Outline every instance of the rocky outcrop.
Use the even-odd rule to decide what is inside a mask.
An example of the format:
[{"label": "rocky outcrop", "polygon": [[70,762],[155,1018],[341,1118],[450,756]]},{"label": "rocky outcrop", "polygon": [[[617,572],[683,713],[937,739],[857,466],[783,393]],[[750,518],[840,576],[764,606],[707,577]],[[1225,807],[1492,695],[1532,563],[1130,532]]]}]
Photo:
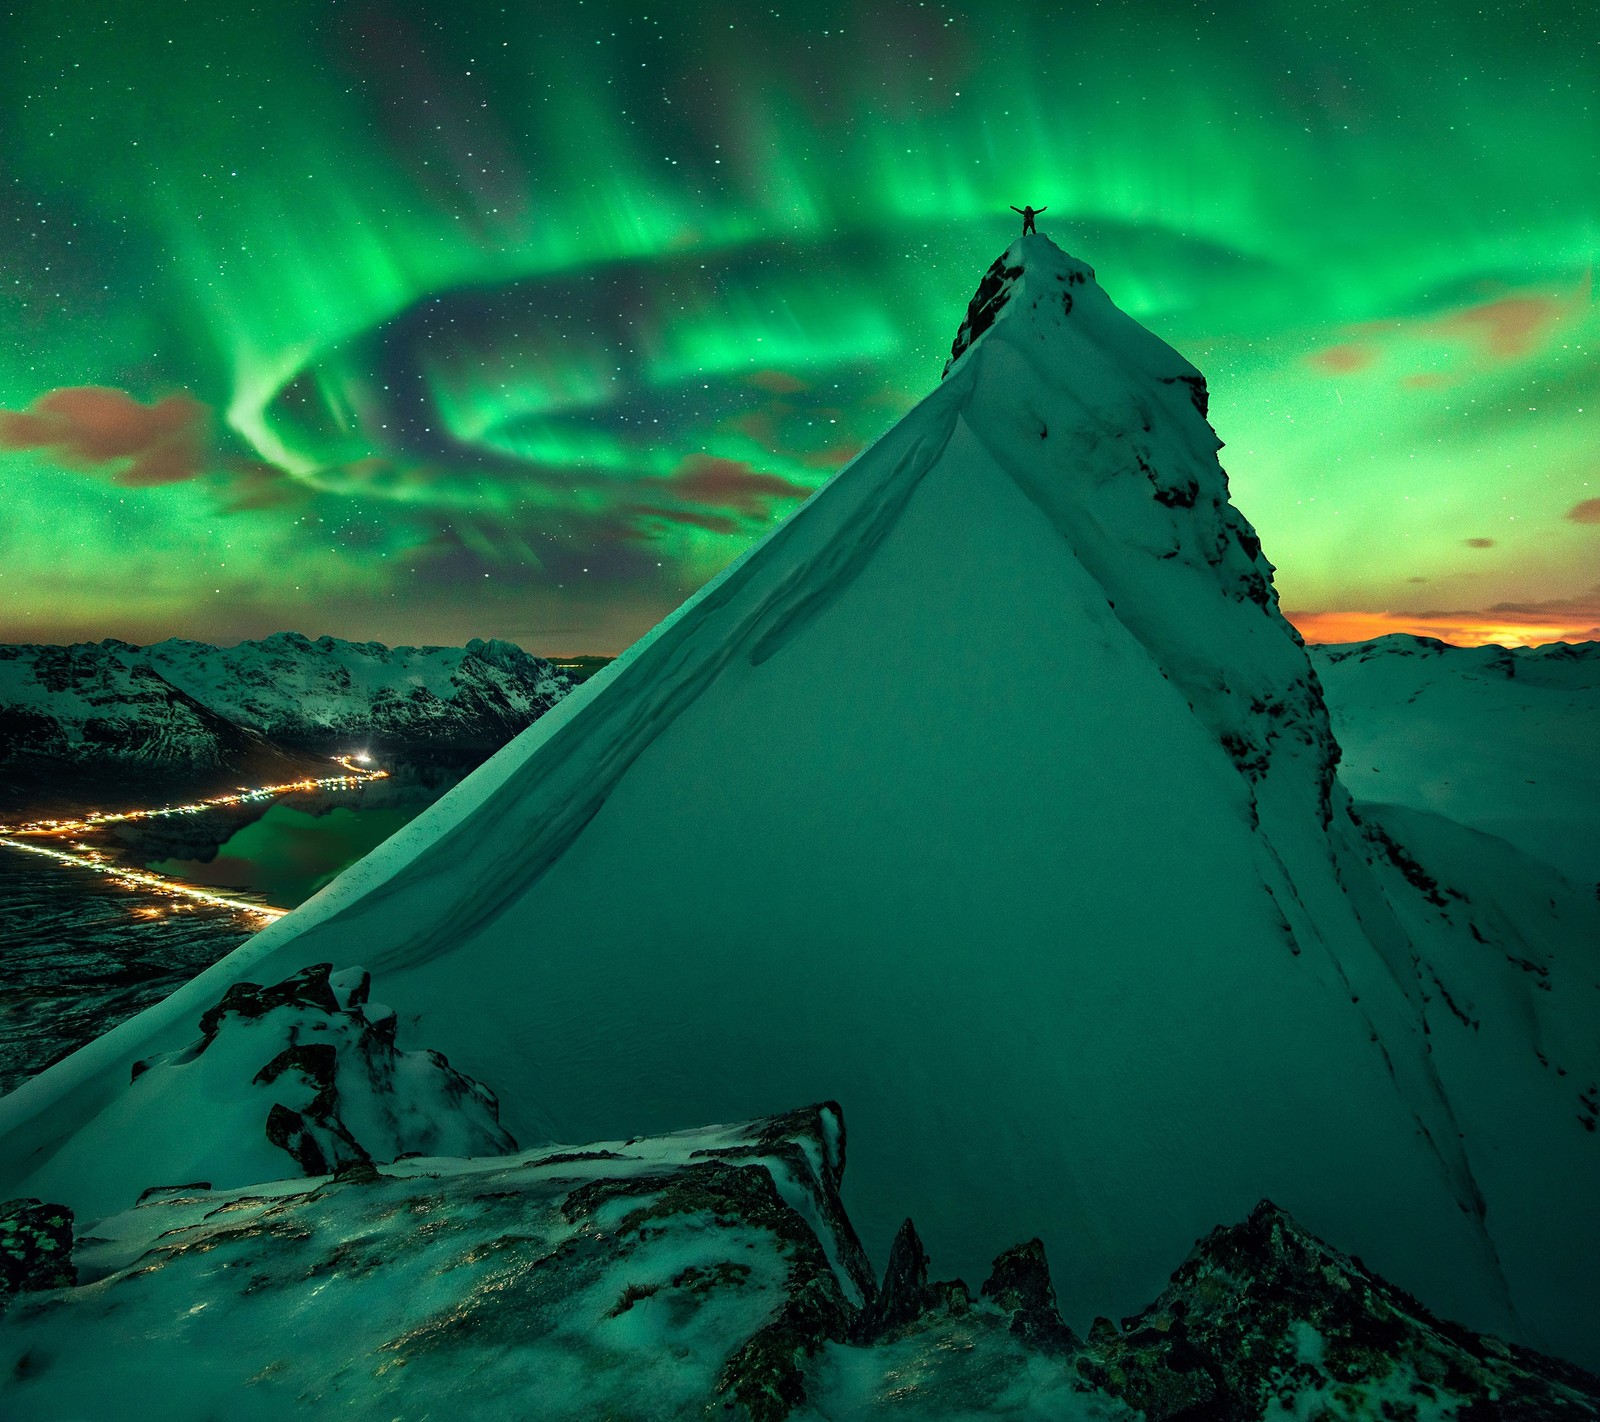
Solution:
[{"label": "rocky outcrop", "polygon": [[1079,1340],[1061,1319],[1042,1241],[1033,1239],[1003,1252],[995,1261],[992,1273],[981,1288],[981,1297],[1010,1318],[1010,1332],[1032,1346],[1050,1352],[1071,1351],[1079,1346]]},{"label": "rocky outcrop", "polygon": [[1408,1418],[1437,1415],[1510,1422],[1600,1416],[1600,1380],[1574,1367],[1439,1319],[1416,1300],[1312,1236],[1269,1202],[1262,1202],[1244,1224],[1218,1229],[1200,1243],[1157,1300],[1118,1329],[1098,1328],[1077,1366],[1085,1381],[1130,1404],[1152,1422],[1201,1417],[1231,1422],[1277,1415],[1312,1416],[1320,1404],[1330,1416]]},{"label": "rocky outcrop", "polygon": [[[446,1414],[470,1396],[473,1417],[520,1418],[534,1396],[541,1419],[718,1415],[760,1422],[822,1418],[1091,1417],[1111,1422],[1248,1422],[1282,1416],[1536,1422],[1600,1417],[1600,1378],[1444,1321],[1268,1204],[1202,1241],[1155,1303],[1119,1325],[1098,1318],[1084,1343],[1061,1318],[1041,1241],[1003,1251],[976,1299],[958,1282],[929,1284],[927,1255],[909,1219],[896,1237],[880,1290],[838,1200],[845,1132],[838,1107],[829,1103],[747,1124],[486,1159],[360,1160],[316,1181],[216,1190],[204,1181],[158,1190],[80,1239],[70,1268],[71,1217],[30,1200],[9,1205],[1,1237],[38,1295],[18,1298],[0,1323],[0,1412],[24,1397],[36,1409],[108,1415],[136,1377],[180,1379],[161,1403],[173,1422],[209,1415],[205,1398],[257,1386],[269,1412],[335,1405],[350,1418]],[[308,976],[267,989],[241,988],[207,1020],[214,1052],[237,1024],[349,1000],[345,977]]]},{"label": "rocky outcrop", "polygon": [[20,1292],[70,1287],[77,1282],[71,1257],[74,1240],[72,1211],[64,1206],[31,1199],[19,1199],[0,1204],[0,1300]]},{"label": "rocky outcrop", "polygon": [[356,967],[331,976],[331,965],[321,963],[270,986],[238,982],[199,1019],[200,1037],[185,1048],[134,1063],[132,1091],[169,1096],[172,1111],[201,1113],[204,1124],[145,1167],[165,1178],[232,1182],[259,1177],[262,1140],[288,1157],[276,1173],[284,1173],[291,1160],[300,1173],[313,1176],[403,1155],[499,1155],[516,1149],[516,1142],[498,1123],[498,1104],[492,1091],[458,1072],[437,1052],[398,1049],[394,1011],[370,1001],[370,975]]}]

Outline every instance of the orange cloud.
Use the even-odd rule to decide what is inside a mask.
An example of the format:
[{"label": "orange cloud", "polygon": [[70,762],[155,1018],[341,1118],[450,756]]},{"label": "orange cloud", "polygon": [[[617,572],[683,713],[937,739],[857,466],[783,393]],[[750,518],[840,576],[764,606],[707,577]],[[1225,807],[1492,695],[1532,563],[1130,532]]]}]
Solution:
[{"label": "orange cloud", "polygon": [[1309,363],[1333,373],[1349,373],[1366,368],[1376,362],[1376,354],[1370,347],[1348,343],[1343,343],[1313,353],[1308,357]]},{"label": "orange cloud", "polygon": [[1462,336],[1474,342],[1487,354],[1501,360],[1510,360],[1528,354],[1540,344],[1547,328],[1561,316],[1568,303],[1553,295],[1506,296],[1456,313],[1433,322],[1433,328],[1442,334]]},{"label": "orange cloud", "polygon": [[683,460],[665,488],[673,499],[719,506],[749,516],[764,515],[770,500],[808,497],[812,490],[782,477],[757,471],[747,462],[694,453]]},{"label": "orange cloud", "polygon": [[1501,603],[1482,610],[1414,613],[1358,610],[1294,611],[1285,614],[1309,643],[1360,642],[1395,633],[1425,636],[1462,646],[1493,644],[1512,646],[1600,640],[1600,585],[1586,594],[1534,604]]},{"label": "orange cloud", "polygon": [[[1404,342],[1465,347],[1487,362],[1508,362],[1530,355],[1551,338],[1563,317],[1588,309],[1592,281],[1588,277],[1565,291],[1538,291],[1515,294],[1502,293],[1440,315],[1417,318],[1393,318],[1349,324],[1343,328],[1344,340],[1308,354],[1307,363],[1331,375],[1346,374],[1367,368],[1385,354],[1391,362],[1433,364],[1437,354],[1420,361],[1404,352]],[[1450,374],[1424,370],[1401,377],[1401,384],[1411,388],[1439,387],[1451,383]]]},{"label": "orange cloud", "polygon": [[779,434],[776,415],[772,409],[760,409],[748,412],[729,421],[730,428],[746,435],[764,448],[775,452],[781,447],[782,441]]},{"label": "orange cloud", "polygon": [[757,471],[747,462],[697,453],[684,459],[670,478],[641,486],[647,498],[625,506],[621,511],[625,517],[661,519],[724,533],[738,532],[742,519],[765,519],[770,515],[772,502],[782,499],[804,499],[813,491],[780,476]]},{"label": "orange cloud", "polygon": [[38,397],[25,411],[0,411],[0,450],[46,450],[63,466],[88,472],[116,464],[109,477],[121,485],[140,487],[187,481],[201,473],[210,447],[210,415],[207,407],[187,394],[173,394],[147,406],[121,390],[92,386],[58,388]]},{"label": "orange cloud", "polygon": [[802,462],[809,468],[828,469],[837,469],[842,467],[858,454],[865,446],[863,441],[855,440],[822,449],[805,456]]},{"label": "orange cloud", "polygon": [[1565,518],[1571,521],[1582,524],[1600,524],[1600,497],[1582,501],[1576,505],[1565,514]]}]

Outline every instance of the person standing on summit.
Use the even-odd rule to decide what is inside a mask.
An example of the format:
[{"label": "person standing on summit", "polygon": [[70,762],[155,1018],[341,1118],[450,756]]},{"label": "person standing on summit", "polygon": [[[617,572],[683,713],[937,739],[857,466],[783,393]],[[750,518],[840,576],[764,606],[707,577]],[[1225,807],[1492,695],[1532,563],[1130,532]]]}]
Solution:
[{"label": "person standing on summit", "polygon": [[1023,219],[1023,235],[1036,233],[1035,222],[1035,217],[1047,209],[1043,207],[1035,209],[1030,206],[1018,208],[1013,204],[1010,209],[1022,215]]}]

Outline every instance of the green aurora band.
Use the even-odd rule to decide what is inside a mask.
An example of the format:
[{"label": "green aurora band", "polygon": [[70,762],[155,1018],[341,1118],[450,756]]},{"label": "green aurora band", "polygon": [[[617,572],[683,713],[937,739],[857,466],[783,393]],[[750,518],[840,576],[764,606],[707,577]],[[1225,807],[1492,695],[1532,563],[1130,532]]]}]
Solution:
[{"label": "green aurora band", "polygon": [[756,14],[732,5],[317,3],[112,5],[59,0],[0,22],[0,477],[0,602],[5,640],[248,636],[286,628],[417,643],[499,634],[546,652],[617,651],[739,552],[933,386],[973,286],[1013,231],[1009,203],[1048,204],[1044,230],[1094,266],[1113,299],[1205,369],[1236,497],[1275,560],[1284,603],[1312,638],[1417,629],[1464,641],[1600,636],[1600,325],[1591,284],[1600,231],[1600,11],[1588,0],[1529,5],[1244,3],[979,6],[807,4]]}]

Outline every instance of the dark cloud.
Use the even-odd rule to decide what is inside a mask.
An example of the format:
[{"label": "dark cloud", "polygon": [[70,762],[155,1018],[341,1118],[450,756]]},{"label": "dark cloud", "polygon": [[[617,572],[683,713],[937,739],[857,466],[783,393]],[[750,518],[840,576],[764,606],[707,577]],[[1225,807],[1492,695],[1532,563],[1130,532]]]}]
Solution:
[{"label": "dark cloud", "polygon": [[46,450],[61,466],[86,472],[105,473],[115,482],[131,488],[185,482],[202,472],[210,449],[210,410],[188,394],[173,394],[146,406],[122,390],[94,386],[62,387],[39,396],[25,411],[0,411],[0,450]]},{"label": "dark cloud", "polygon": [[779,476],[759,471],[744,461],[696,453],[685,458],[671,477],[638,485],[639,497],[618,509],[621,516],[632,521],[633,537],[651,538],[650,523],[658,520],[701,528],[713,533],[738,534],[745,521],[769,519],[776,501],[807,498],[813,489]]},{"label": "dark cloud", "polygon": [[822,449],[806,455],[803,460],[807,467],[823,469],[836,469],[841,468],[865,448],[865,441],[850,441],[845,443]]},{"label": "dark cloud", "polygon": [[215,479],[215,491],[223,511],[229,513],[281,509],[306,505],[315,501],[315,492],[300,481],[265,463],[240,460],[231,462]]},{"label": "dark cloud", "polygon": [[[1600,623],[1600,583],[1585,592],[1569,597],[1529,603],[1505,602],[1494,604],[1488,610],[1489,614],[1499,615],[1541,623],[1549,621]],[[1600,635],[1592,624],[1585,635]]]},{"label": "dark cloud", "polygon": [[747,462],[695,453],[684,459],[667,485],[673,498],[715,506],[753,517],[764,516],[773,500],[806,498],[813,490],[782,477],[757,471]]},{"label": "dark cloud", "polygon": [[1565,518],[1571,521],[1582,524],[1600,524],[1600,497],[1582,501],[1575,505],[1566,513]]},{"label": "dark cloud", "polygon": [[186,393],[175,393],[146,405],[121,389],[85,386],[58,388],[38,397],[23,411],[0,410],[0,451],[42,451],[63,468],[104,478],[124,487],[154,487],[201,480],[211,489],[224,513],[278,509],[307,502],[313,495],[304,485],[268,462],[218,453],[214,439],[215,421],[210,407]]},{"label": "dark cloud", "polygon": [[811,388],[808,382],[789,373],[777,370],[764,370],[753,373],[746,378],[749,384],[773,394],[788,395],[806,392]]},{"label": "dark cloud", "polygon": [[1495,546],[1495,540],[1483,537],[1472,537],[1462,540],[1465,546],[1476,549],[1487,549]]}]

